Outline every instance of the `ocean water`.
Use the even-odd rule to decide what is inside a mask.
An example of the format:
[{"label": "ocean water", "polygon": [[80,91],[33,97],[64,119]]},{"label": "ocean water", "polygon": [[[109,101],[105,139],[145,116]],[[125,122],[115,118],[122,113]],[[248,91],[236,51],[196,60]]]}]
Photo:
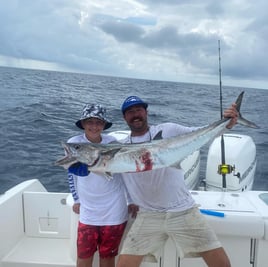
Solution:
[{"label": "ocean water", "polygon": [[[121,103],[127,96],[135,94],[141,97],[149,103],[149,124],[154,124],[171,121],[191,126],[201,126],[220,119],[219,86],[200,84],[180,83],[99,76],[83,74],[9,68],[0,67],[0,88],[1,92],[0,105],[0,194],[20,182],[31,179],[39,179],[49,191],[68,192],[68,187],[66,170],[53,165],[55,161],[65,154],[60,141],[65,141],[70,137],[82,132],[74,124],[80,116],[84,103],[100,103],[105,105],[109,112],[109,117],[114,123],[111,131],[128,129],[122,117],[120,110]],[[225,108],[231,104],[243,89],[245,93],[241,111],[243,116],[259,125],[260,129],[251,129],[238,125],[232,129],[232,132],[250,135],[256,144],[257,150],[257,170],[253,190],[268,190],[268,90],[249,88],[225,87],[223,79],[223,107]],[[207,147],[201,149],[201,169],[200,178],[204,178]]]}]

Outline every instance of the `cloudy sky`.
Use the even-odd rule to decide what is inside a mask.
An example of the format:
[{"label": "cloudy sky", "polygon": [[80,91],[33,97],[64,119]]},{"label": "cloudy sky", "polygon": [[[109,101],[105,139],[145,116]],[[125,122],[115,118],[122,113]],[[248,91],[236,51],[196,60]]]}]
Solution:
[{"label": "cloudy sky", "polygon": [[224,1],[216,0],[100,0],[0,0],[0,66],[6,66],[68,71],[126,77],[185,82],[217,84],[219,80],[219,61],[218,40],[220,40],[221,51],[222,85],[242,86],[268,89],[268,14],[268,0],[228,0]]}]

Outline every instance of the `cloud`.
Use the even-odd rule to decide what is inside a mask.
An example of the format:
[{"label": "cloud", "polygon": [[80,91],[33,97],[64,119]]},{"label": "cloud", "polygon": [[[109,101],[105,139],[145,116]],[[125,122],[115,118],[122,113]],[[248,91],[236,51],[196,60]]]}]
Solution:
[{"label": "cloud", "polygon": [[232,85],[245,85],[256,87],[268,88],[268,69],[266,65],[267,60],[268,34],[267,12],[268,4],[267,0],[259,0],[255,2],[248,0],[215,1],[211,0],[160,1],[156,0],[119,0],[115,2],[110,1],[84,0],[77,1],[57,0],[49,1],[39,0],[33,1],[25,0],[21,1],[11,0],[0,3],[0,23],[5,26],[0,28],[0,65],[6,65],[56,69],[107,75],[152,79],[169,80],[204,83],[213,83],[218,81],[218,40],[221,40],[222,69],[226,82]]},{"label": "cloud", "polygon": [[145,32],[142,27],[137,26],[137,25],[126,22],[118,21],[106,21],[106,22],[101,25],[100,26],[100,30],[101,29],[106,33],[111,35],[119,42],[131,42],[135,43],[139,41],[142,37],[142,36]]}]

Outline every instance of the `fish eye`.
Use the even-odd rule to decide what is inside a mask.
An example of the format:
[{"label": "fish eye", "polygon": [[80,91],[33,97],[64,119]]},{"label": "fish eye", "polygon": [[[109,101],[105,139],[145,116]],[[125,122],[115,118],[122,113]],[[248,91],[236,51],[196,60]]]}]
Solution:
[{"label": "fish eye", "polygon": [[77,144],[75,144],[74,147],[76,150],[80,149],[81,145]]}]

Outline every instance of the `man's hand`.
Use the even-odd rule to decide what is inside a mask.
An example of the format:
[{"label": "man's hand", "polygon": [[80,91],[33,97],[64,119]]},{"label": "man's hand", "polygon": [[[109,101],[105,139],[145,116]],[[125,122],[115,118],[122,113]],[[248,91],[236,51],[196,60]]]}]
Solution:
[{"label": "man's hand", "polygon": [[80,212],[80,203],[75,203],[74,205],[73,203],[72,209],[74,213],[79,214]]},{"label": "man's hand", "polygon": [[138,206],[134,204],[130,204],[129,206],[128,204],[128,213],[132,215],[131,216],[132,218],[136,218],[137,214],[137,213],[139,210],[139,206]]},{"label": "man's hand", "polygon": [[231,118],[231,119],[227,126],[226,127],[226,128],[231,129],[237,122],[237,121],[239,114],[237,110],[236,109],[236,105],[234,102],[229,108],[225,110],[223,115],[225,119],[226,118]]}]

